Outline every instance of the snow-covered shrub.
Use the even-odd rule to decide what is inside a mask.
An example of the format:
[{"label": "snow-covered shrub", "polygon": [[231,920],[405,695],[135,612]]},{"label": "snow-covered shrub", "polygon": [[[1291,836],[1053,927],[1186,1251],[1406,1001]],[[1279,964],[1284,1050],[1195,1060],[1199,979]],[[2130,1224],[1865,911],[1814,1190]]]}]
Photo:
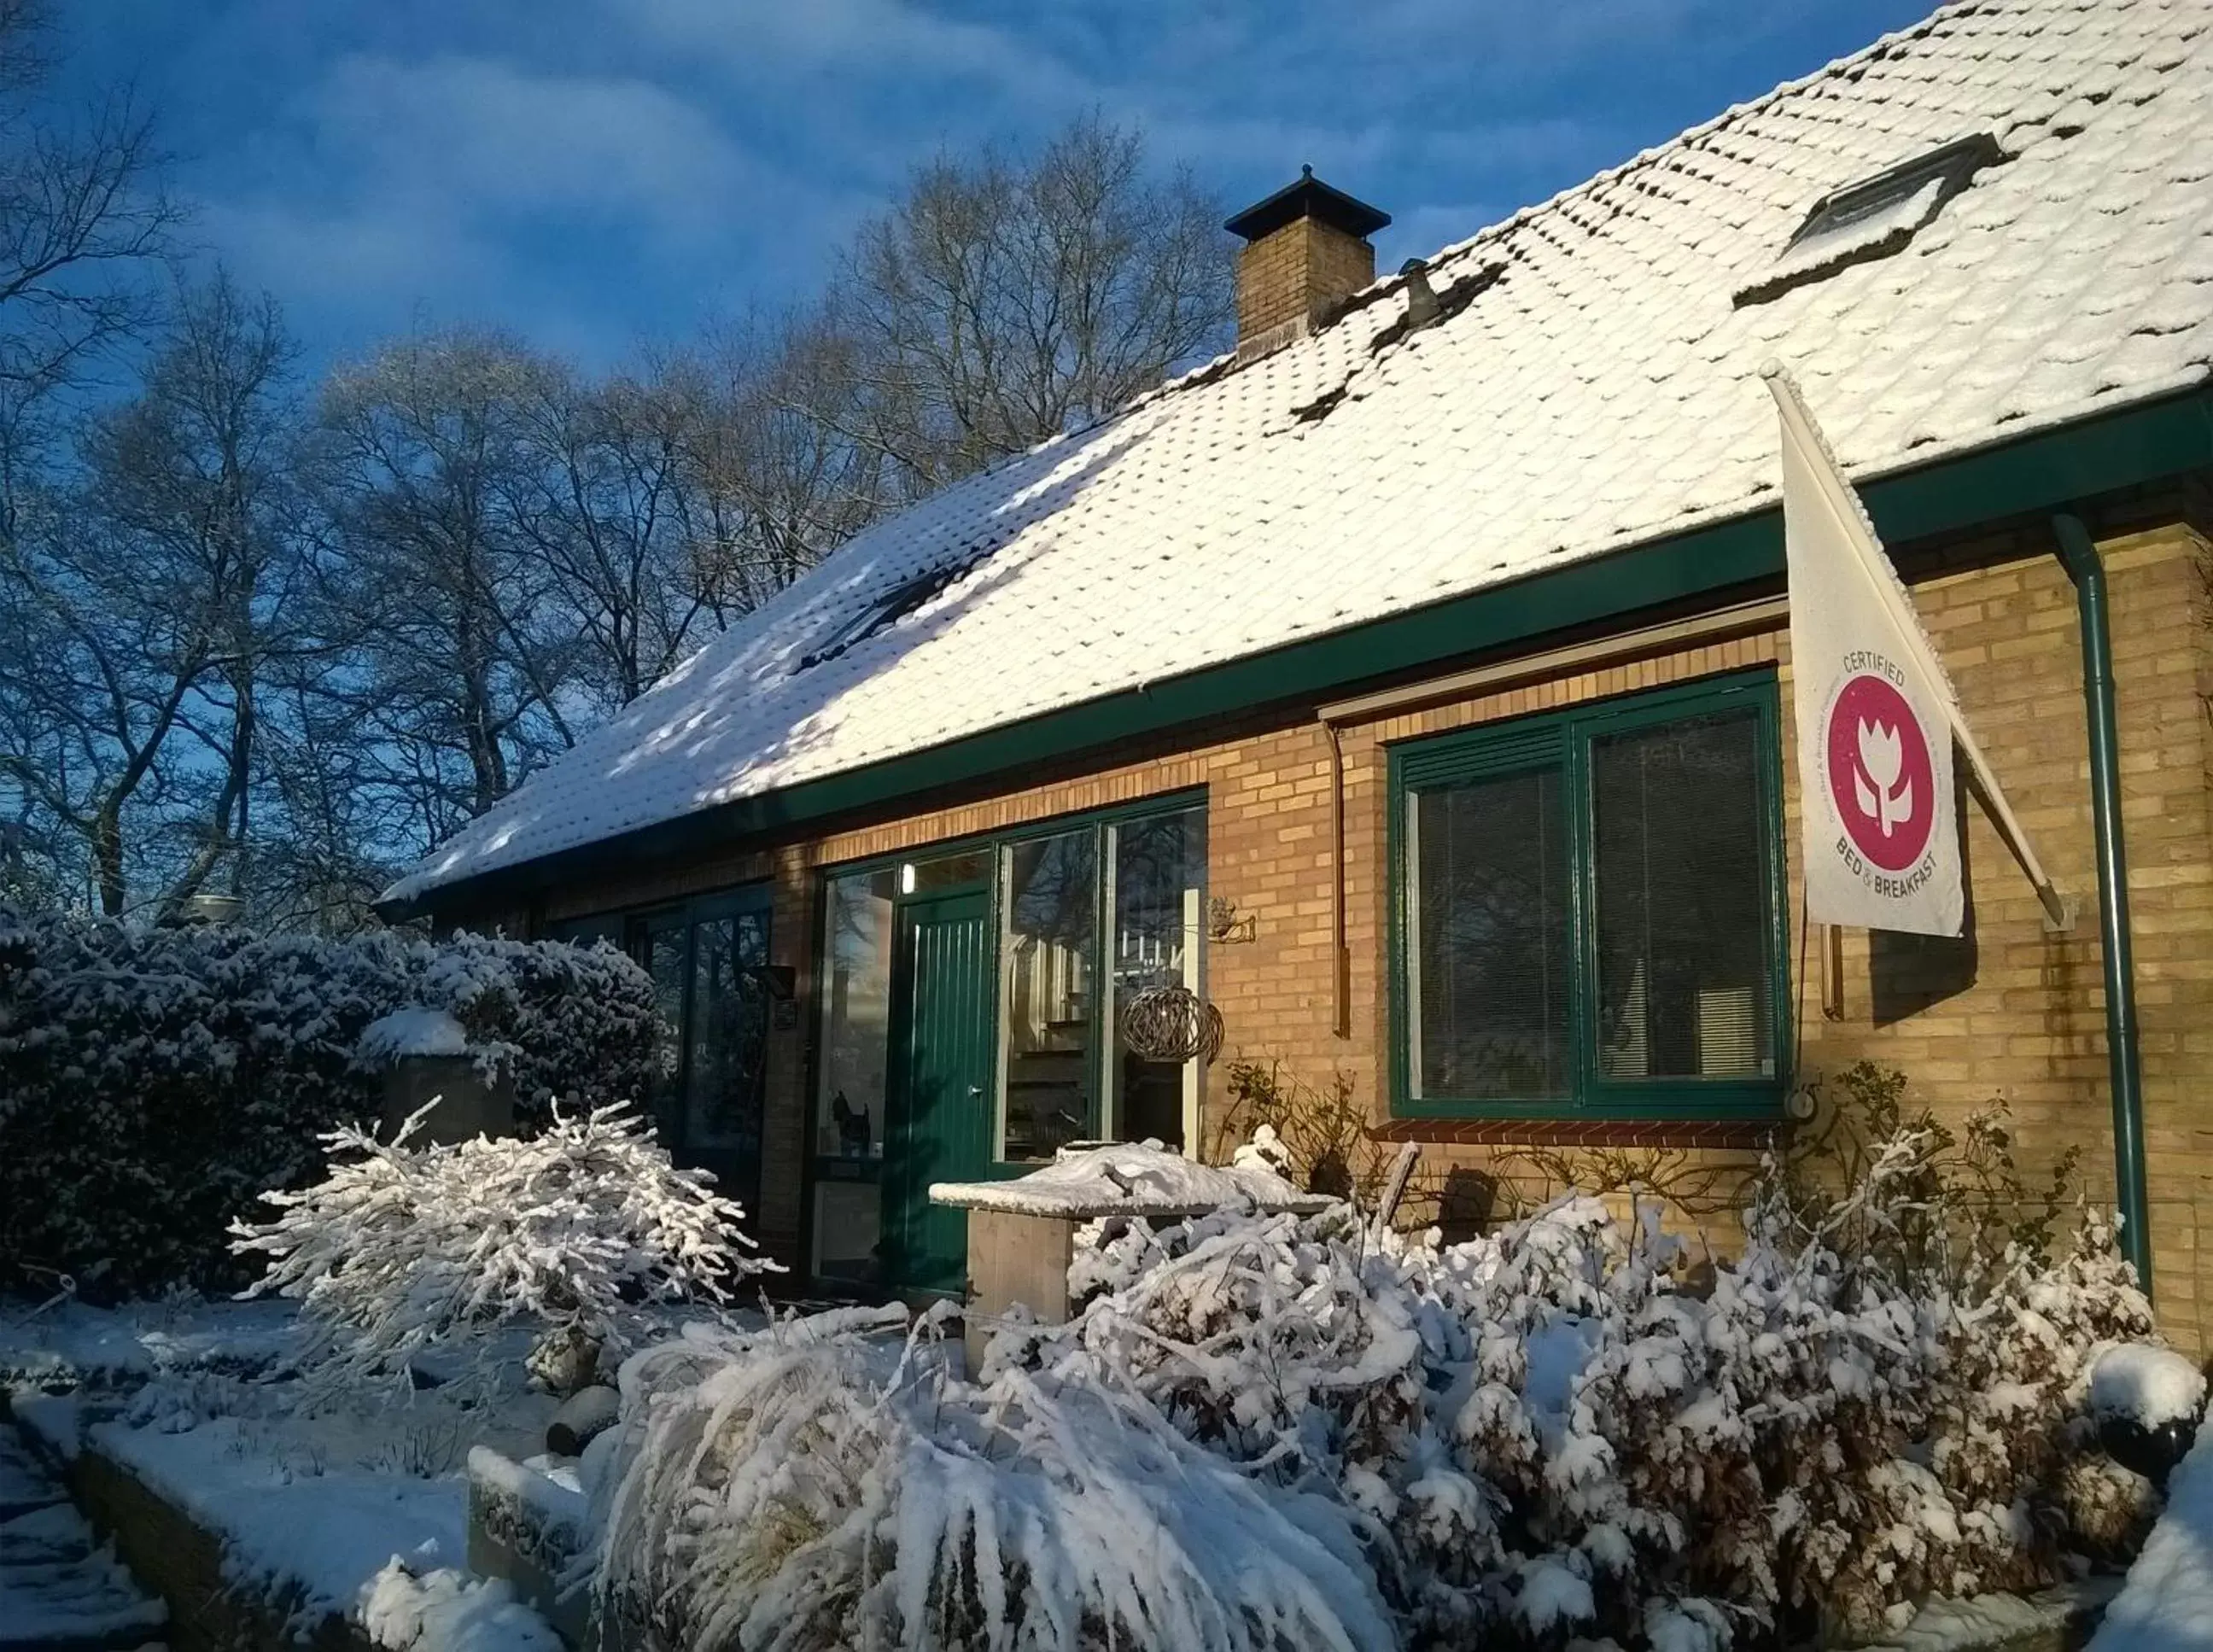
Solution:
[{"label": "snow-covered shrub", "polygon": [[1665,1648],[1757,1644],[1820,1628],[1868,1635],[1918,1596],[2033,1587],[2061,1576],[2066,1551],[2125,1550],[2149,1490],[2098,1456],[2084,1407],[2090,1360],[2110,1342],[2151,1336],[2149,1308],[2096,1222],[2057,1259],[1977,1216],[1951,1240],[1931,1226],[1932,1160],[1949,1146],[1904,1127],[1876,1143],[1857,1184],[1801,1204],[1774,1167],[1748,1211],[1745,1252],[1694,1274],[1649,1206],[1622,1222],[1596,1200],[1572,1195],[1489,1236],[1454,1247],[1374,1233],[1344,1211],[1316,1217],[1212,1216],[1168,1226],[1101,1223],[1070,1272],[1082,1308],[1065,1327],[1010,1326],[993,1343],[985,1375],[1133,1387],[1177,1430],[1274,1486],[1345,1509],[1407,1643],[1554,1647],[1576,1636]]},{"label": "snow-covered shrub", "polygon": [[2091,1375],[2107,1349],[2154,1339],[2149,1307],[2096,1218],[2063,1230],[2065,1185],[2025,1186],[1996,1115],[1954,1133],[1881,1109],[1838,1179],[1771,1161],[1747,1202],[1741,1253],[1715,1258],[1667,1233],[1654,1202],[1608,1203],[1576,1193],[1465,1244],[1389,1231],[1343,1204],[1315,1216],[1222,1212],[1163,1224],[1109,1217],[1084,1228],[1069,1276],[1076,1312],[1060,1326],[1009,1318],[970,1382],[949,1377],[923,1340],[903,1347],[863,1311],[649,1349],[626,1366],[616,1471],[602,1481],[601,1596],[646,1645],[673,1647],[1263,1645],[1638,1649],[1710,1652],[1881,1636],[1921,1597],[2036,1588],[2065,1576],[2076,1556],[2125,1558],[2157,1503],[2153,1487],[2097,1450]]},{"label": "snow-covered shrub", "polygon": [[461,1025],[476,1047],[504,1055],[522,1106],[543,1119],[553,1102],[595,1106],[639,1100],[652,1093],[655,1044],[664,1035],[649,978],[631,958],[603,940],[588,946],[559,942],[524,943],[491,936],[458,933],[442,943],[410,948],[408,963],[414,1002],[450,1013]]},{"label": "snow-covered shrub", "polygon": [[653,1648],[861,1649],[1165,1647],[1382,1652],[1395,1637],[1363,1558],[1351,1511],[1268,1488],[1180,1434],[1125,1385],[1008,1368],[984,1387],[951,1380],[924,1338],[887,1342],[869,1314],[849,1312],[782,1322],[753,1337],[693,1338],[634,1356],[621,1374],[629,1422],[606,1501],[599,1587],[601,1606],[625,1619],[628,1644]]},{"label": "snow-covered shrub", "polygon": [[733,1283],[773,1265],[750,1257],[741,1206],[714,1193],[704,1173],[676,1168],[645,1125],[620,1107],[556,1119],[539,1136],[418,1147],[411,1139],[421,1113],[388,1145],[350,1125],[329,1132],[330,1174],[310,1188],[264,1193],[278,1215],[265,1223],[235,1222],[235,1250],[270,1259],[266,1272],[248,1294],[276,1292],[302,1302],[302,1364],[317,1392],[410,1387],[410,1361],[434,1349],[476,1345],[497,1325],[526,1316],[542,1327],[533,1357],[593,1344],[619,1351],[626,1344],[625,1303],[698,1295],[720,1302]]},{"label": "snow-covered shrub", "polygon": [[519,1096],[541,1113],[554,1094],[597,1103],[648,1094],[657,1023],[648,978],[615,950],[466,937],[435,945],[384,932],[340,940],[256,934],[239,929],[159,929],[52,913],[27,917],[0,907],[0,1282],[34,1267],[65,1272],[93,1295],[155,1290],[175,1282],[217,1286],[235,1280],[224,1230],[264,1188],[300,1185],[320,1167],[320,1133],[375,1113],[381,1078],[357,1058],[363,1029],[409,1004],[451,1014],[478,1045],[509,1063]]}]

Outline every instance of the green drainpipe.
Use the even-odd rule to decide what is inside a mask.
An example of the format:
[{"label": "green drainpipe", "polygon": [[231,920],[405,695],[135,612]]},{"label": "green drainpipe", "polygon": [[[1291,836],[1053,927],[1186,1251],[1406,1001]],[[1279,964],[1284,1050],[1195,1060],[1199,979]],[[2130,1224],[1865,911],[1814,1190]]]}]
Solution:
[{"label": "green drainpipe", "polygon": [[2146,1189],[2140,1056],[2121,807],[2114,689],[2104,566],[2094,541],[2079,516],[2061,513],[2051,518],[2061,558],[2077,589],[2090,763],[2107,1036],[2111,1075],[2117,1195],[2122,1222],[2120,1244],[2148,1296],[2152,1281]]}]

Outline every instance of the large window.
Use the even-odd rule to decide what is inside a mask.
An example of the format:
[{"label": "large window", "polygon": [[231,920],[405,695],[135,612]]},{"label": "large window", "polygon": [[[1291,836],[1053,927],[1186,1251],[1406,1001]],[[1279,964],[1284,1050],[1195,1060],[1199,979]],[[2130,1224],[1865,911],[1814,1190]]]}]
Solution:
[{"label": "large window", "polygon": [[651,977],[658,1010],[671,1035],[657,1045],[656,1092],[650,1100],[658,1132],[679,1161],[712,1171],[722,1192],[756,1210],[758,1204],[769,1027],[770,905],[768,889],[763,885],[642,912],[606,914],[557,926],[552,937],[585,943],[604,940],[627,951]]},{"label": "large window", "polygon": [[1131,998],[1148,989],[1178,986],[1200,991],[1200,926],[1205,878],[1205,809],[1201,806],[1107,820],[1007,844],[1001,848],[1000,1161],[1019,1163],[1050,1160],[1061,1147],[1084,1138],[1155,1139],[1180,1149],[1195,1128],[1199,1064],[1149,1060],[1125,1048],[1119,1028]]},{"label": "large window", "polygon": [[1009,845],[1003,850],[1002,1048],[1002,1161],[1050,1160],[1061,1145],[1098,1134],[1094,1099],[1098,1094],[1098,942],[1100,893],[1099,844],[1095,830],[1088,828]]},{"label": "large window", "polygon": [[1392,753],[1399,1108],[1417,1114],[1726,1116],[1773,1109],[1781,1097],[1783,1014],[1776,692],[1772,676],[1736,676],[1484,728],[1398,747]]},{"label": "large window", "polygon": [[[812,1165],[814,1276],[827,1283],[886,1283],[887,1222],[900,1220],[900,1203],[924,1196],[901,1172],[899,1141],[929,1161],[927,1180],[1014,1173],[1076,1140],[1155,1138],[1180,1149],[1196,1130],[1201,1064],[1152,1059],[1126,1049],[1119,1030],[1129,1003],[1146,990],[1179,986],[1201,994],[1206,848],[1205,808],[1182,798],[834,873],[825,878]],[[916,990],[899,962],[901,911],[959,891],[989,899],[992,945],[976,1018],[991,1037],[991,1066],[974,1091],[976,1163],[964,1166],[894,1131],[903,1014],[899,995]]]}]

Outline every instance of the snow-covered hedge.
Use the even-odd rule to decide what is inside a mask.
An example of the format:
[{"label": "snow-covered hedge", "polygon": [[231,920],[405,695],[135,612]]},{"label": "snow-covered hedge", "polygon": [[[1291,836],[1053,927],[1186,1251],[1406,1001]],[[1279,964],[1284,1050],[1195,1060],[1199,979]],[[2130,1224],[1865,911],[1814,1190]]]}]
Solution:
[{"label": "snow-covered hedge", "polygon": [[360,1036],[373,1021],[414,1003],[452,1015],[485,1058],[505,1062],[523,1104],[542,1113],[555,1094],[588,1103],[645,1097],[658,1026],[648,978],[616,950],[462,936],[435,945],[382,932],[338,941],[226,929],[158,929],[54,914],[23,917],[0,906],[0,1284],[33,1270],[60,1271],[96,1294],[229,1283],[237,1277],[225,1229],[265,1188],[299,1186],[321,1167],[320,1132],[375,1113],[381,1078],[358,1058]]},{"label": "snow-covered hedge", "polygon": [[1068,1326],[1002,1329],[973,1384],[912,1357],[893,1370],[843,1321],[796,1321],[745,1342],[648,1350],[625,1371],[628,1417],[600,1581],[611,1603],[650,1602],[648,1644],[790,1647],[1152,1645],[1563,1648],[1570,1643],[1699,1652],[1881,1631],[1917,1598],[2028,1588],[2058,1578],[2070,1553],[2125,1553],[2155,1498],[2147,1483],[2100,1456],[2086,1406],[2088,1369],[2101,1346],[2152,1335],[2149,1308],[2095,1222],[2057,1256],[2018,1243],[1893,1267],[1899,1232],[1924,1228],[1934,1140],[1908,1129],[1884,1142],[1856,1187],[1808,1205],[1772,1175],[1750,1206],[1742,1256],[1695,1268],[1655,1219],[1573,1195],[1490,1236],[1448,1247],[1371,1228],[1343,1206],[1321,1216],[1217,1215],[1166,1226],[1104,1221],[1070,1275],[1088,1301]]}]

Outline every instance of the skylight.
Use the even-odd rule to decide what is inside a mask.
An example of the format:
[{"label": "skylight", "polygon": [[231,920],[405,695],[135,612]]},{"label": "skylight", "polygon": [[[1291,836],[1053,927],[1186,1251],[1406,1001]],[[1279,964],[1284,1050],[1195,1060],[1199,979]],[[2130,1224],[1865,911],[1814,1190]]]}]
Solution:
[{"label": "skylight", "polygon": [[796,662],[795,671],[805,671],[835,658],[916,610],[966,571],[966,564],[957,564],[911,576],[872,600],[833,629]]},{"label": "skylight", "polygon": [[1903,248],[1983,167],[2006,158],[1996,139],[1986,132],[1957,139],[1830,192],[1814,203],[1783,250],[1775,266],[1734,292],[1737,307],[1766,302],[1796,286],[1821,278],[1850,265],[1888,255]]}]

